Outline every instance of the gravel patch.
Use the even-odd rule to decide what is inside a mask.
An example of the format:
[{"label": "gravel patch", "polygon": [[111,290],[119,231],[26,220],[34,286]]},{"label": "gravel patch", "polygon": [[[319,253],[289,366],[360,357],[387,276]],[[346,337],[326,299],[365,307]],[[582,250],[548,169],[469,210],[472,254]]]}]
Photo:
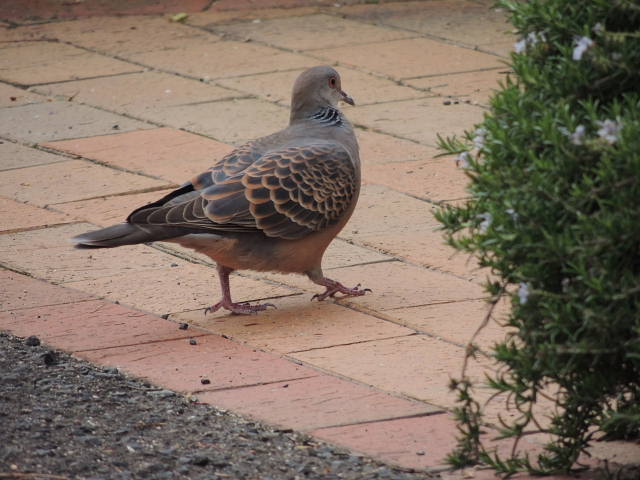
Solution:
[{"label": "gravel patch", "polygon": [[437,478],[424,473],[407,471],[392,467],[289,430],[278,430],[195,401],[172,391],[162,389],[122,374],[115,369],[98,367],[42,345],[36,336],[22,339],[0,332],[0,478],[81,479],[91,480],[116,479],[255,479],[264,480],[299,479],[374,479],[407,480]]}]

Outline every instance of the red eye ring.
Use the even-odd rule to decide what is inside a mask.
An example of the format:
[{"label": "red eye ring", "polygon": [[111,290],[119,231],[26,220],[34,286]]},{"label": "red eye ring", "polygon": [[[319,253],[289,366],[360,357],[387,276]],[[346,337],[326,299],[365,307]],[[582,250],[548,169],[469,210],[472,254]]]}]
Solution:
[{"label": "red eye ring", "polygon": [[330,77],[329,80],[329,85],[331,88],[335,88],[337,84],[337,80],[336,77]]}]

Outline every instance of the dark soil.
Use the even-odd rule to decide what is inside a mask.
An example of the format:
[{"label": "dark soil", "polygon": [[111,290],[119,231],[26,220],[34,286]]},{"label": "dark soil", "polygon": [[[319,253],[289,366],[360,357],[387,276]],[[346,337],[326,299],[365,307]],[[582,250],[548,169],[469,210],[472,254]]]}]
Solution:
[{"label": "dark soil", "polygon": [[277,430],[207,405],[198,404],[174,392],[160,389],[142,381],[128,377],[114,369],[97,367],[41,345],[37,338],[21,339],[0,332],[0,478],[81,479],[262,479],[430,479],[425,473],[403,471],[315,440],[296,432]]}]

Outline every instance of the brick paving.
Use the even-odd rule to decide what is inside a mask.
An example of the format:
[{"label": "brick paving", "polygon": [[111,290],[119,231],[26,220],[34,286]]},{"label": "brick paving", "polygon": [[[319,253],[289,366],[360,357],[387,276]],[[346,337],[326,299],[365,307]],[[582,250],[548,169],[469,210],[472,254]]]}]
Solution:
[{"label": "brick paving", "polygon": [[[457,434],[450,412],[455,403],[446,383],[460,372],[464,347],[486,312],[481,284],[487,275],[472,262],[444,245],[432,214],[433,206],[465,198],[465,177],[450,158],[436,158],[436,134],[460,134],[482,118],[492,91],[506,75],[505,61],[514,41],[503,16],[483,0],[440,0],[379,3],[277,0],[214,1],[152,2],[69,2],[9,1],[0,25],[0,284],[0,328],[24,336],[36,334],[49,344],[95,362],[113,366],[213,404],[271,423],[312,433],[318,437],[404,467],[440,471]],[[268,300],[279,307],[256,316],[202,315],[202,309],[218,298],[215,270],[209,259],[171,244],[141,245],[109,250],[73,250],[67,240],[75,234],[123,220],[132,208],[153,200],[210,165],[236,145],[286,125],[291,83],[303,68],[327,62],[336,65],[358,106],[344,111],[357,127],[363,163],[363,192],[352,220],[328,250],[325,268],[347,285],[361,282],[374,291],[368,296],[317,303],[308,301],[317,288],[303,277],[242,272],[231,277],[236,300]],[[594,458],[620,461],[640,458],[636,444],[595,445]],[[477,340],[486,349],[506,333],[497,325],[490,325]],[[494,477],[489,471],[442,472],[443,479]],[[484,361],[472,366],[470,374],[479,379],[492,365]],[[185,23],[170,23],[167,17],[181,10],[190,14]],[[178,330],[178,322],[189,322],[189,330]],[[524,448],[540,448],[530,440]]]}]

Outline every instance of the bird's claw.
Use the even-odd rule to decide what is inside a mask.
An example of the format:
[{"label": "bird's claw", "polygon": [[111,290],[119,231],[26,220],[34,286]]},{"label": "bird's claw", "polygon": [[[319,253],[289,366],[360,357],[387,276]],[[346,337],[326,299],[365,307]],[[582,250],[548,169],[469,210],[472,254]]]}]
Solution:
[{"label": "bird's claw", "polygon": [[315,300],[322,301],[329,297],[334,298],[337,293],[341,293],[344,297],[357,296],[361,296],[368,292],[372,292],[372,290],[368,288],[361,289],[361,284],[357,284],[355,287],[351,288],[346,287],[338,282],[334,282],[336,283],[326,287],[325,293],[318,294],[314,294],[311,299],[311,301]]},{"label": "bird's claw", "polygon": [[231,312],[231,314],[242,315],[249,315],[256,314],[260,311],[266,310],[270,307],[277,309],[275,305],[271,303],[258,304],[252,305],[248,302],[241,302],[237,303],[221,301],[216,304],[206,308],[205,307],[204,314],[217,312],[221,307]]}]

